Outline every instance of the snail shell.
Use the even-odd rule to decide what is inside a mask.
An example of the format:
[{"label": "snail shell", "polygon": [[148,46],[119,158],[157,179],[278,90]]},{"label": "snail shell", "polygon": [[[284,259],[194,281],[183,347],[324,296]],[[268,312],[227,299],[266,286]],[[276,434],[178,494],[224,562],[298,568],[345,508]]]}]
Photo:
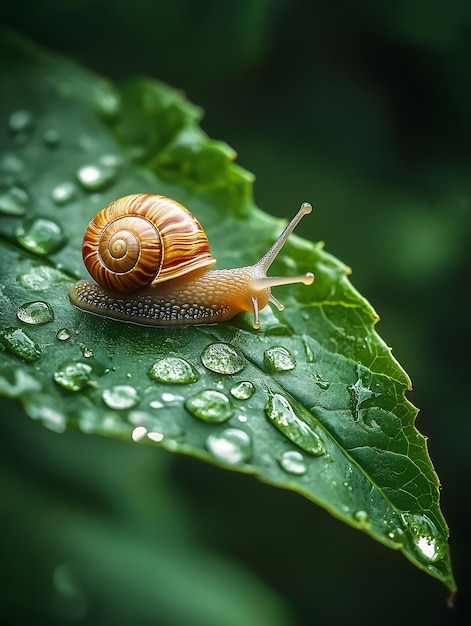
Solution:
[{"label": "snail shell", "polygon": [[95,281],[111,292],[122,293],[131,293],[139,291],[150,285],[155,285],[200,270],[204,271],[216,262],[212,257],[207,238],[199,222],[184,206],[173,200],[163,196],[148,194],[137,194],[124,197],[111,203],[99,212],[89,224],[83,240],[82,253],[85,266]]}]

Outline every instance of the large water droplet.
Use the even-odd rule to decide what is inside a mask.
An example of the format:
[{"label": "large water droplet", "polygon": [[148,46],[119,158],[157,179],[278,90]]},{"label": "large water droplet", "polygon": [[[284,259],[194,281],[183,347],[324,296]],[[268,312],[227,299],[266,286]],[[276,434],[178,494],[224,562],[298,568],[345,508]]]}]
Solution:
[{"label": "large water droplet", "polygon": [[202,351],[201,358],[203,365],[208,369],[214,372],[222,374],[234,374],[241,371],[245,366],[245,359],[237,350],[230,345],[225,343],[214,343],[209,345]]},{"label": "large water droplet", "polygon": [[221,392],[214,390],[203,390],[187,398],[185,404],[185,408],[193,415],[198,418],[208,422],[219,423],[224,422],[231,418],[234,413],[234,408],[229,398]]},{"label": "large water droplet", "polygon": [[436,562],[444,558],[446,551],[446,546],[440,538],[440,534],[434,523],[424,514],[403,513],[401,517],[405,525],[408,539],[417,555],[424,561],[430,563]]},{"label": "large water droplet", "polygon": [[25,213],[29,200],[28,193],[20,187],[12,186],[7,190],[0,192],[0,213],[13,216],[20,216]]},{"label": "large water droplet", "polygon": [[270,395],[265,408],[266,415],[272,424],[286,437],[300,448],[311,455],[318,456],[323,455],[326,451],[324,442],[319,434],[314,431],[314,427],[309,423],[312,419],[309,414],[300,407],[294,408],[288,400],[280,394],[275,393]]},{"label": "large water droplet", "polygon": [[152,366],[149,372],[149,377],[154,380],[161,383],[176,384],[187,384],[195,382],[199,379],[199,375],[196,369],[187,361],[178,357],[168,357],[155,362]]},{"label": "large water droplet", "polygon": [[57,384],[70,391],[78,391],[88,384],[91,378],[92,371],[92,367],[87,363],[79,361],[70,360],[61,364],[54,373],[54,379]]},{"label": "large water droplet", "polygon": [[81,167],[77,172],[77,179],[85,190],[90,191],[98,191],[107,188],[114,180],[116,175],[116,171],[115,169],[104,164],[89,164]]},{"label": "large water droplet", "polygon": [[24,133],[29,132],[33,128],[34,124],[34,118],[33,114],[29,111],[25,110],[18,110],[10,115],[9,122],[9,126],[11,130],[15,133]]},{"label": "large water droplet", "polygon": [[34,301],[25,303],[18,308],[17,315],[18,319],[23,322],[31,325],[44,324],[54,320],[54,312],[51,306],[47,302],[41,301]]},{"label": "large water droplet", "polygon": [[71,332],[66,328],[62,328],[58,330],[56,334],[56,338],[61,341],[67,341],[71,336]]},{"label": "large water droplet", "polygon": [[104,402],[109,408],[116,409],[128,409],[137,405],[140,400],[137,390],[130,385],[117,385],[104,390],[102,394],[102,398]]},{"label": "large water droplet", "polygon": [[51,220],[40,218],[26,218],[17,228],[15,233],[18,243],[23,247],[31,252],[36,254],[45,255],[58,249],[64,242],[64,237],[61,229],[59,225]]},{"label": "large water droplet", "polygon": [[285,348],[281,346],[274,346],[264,351],[264,366],[267,372],[273,373],[293,370],[296,366],[296,361],[293,355]]},{"label": "large water droplet", "polygon": [[41,350],[38,344],[32,339],[21,329],[8,328],[6,329],[0,330],[0,342],[9,352],[26,360],[27,361],[33,361],[39,359],[41,355]]},{"label": "large water droplet", "polygon": [[33,291],[43,291],[61,284],[70,283],[70,279],[58,269],[46,266],[32,267],[27,274],[20,274],[17,279],[22,286]]},{"label": "large water droplet", "polygon": [[292,450],[283,453],[280,459],[280,466],[287,472],[294,475],[304,475],[307,471],[307,466],[303,456],[300,452]]},{"label": "large water droplet", "polygon": [[228,428],[219,433],[210,435],[206,441],[207,448],[214,458],[223,463],[234,465],[247,460],[251,456],[252,450],[252,444],[250,436],[244,431],[236,428]]},{"label": "large water droplet", "polygon": [[58,205],[62,206],[67,204],[73,200],[77,196],[78,190],[77,186],[72,181],[66,181],[53,188],[51,195],[54,202]]},{"label": "large water droplet", "polygon": [[249,381],[241,381],[232,387],[230,391],[231,395],[237,399],[242,400],[246,400],[251,398],[255,391],[254,385]]}]

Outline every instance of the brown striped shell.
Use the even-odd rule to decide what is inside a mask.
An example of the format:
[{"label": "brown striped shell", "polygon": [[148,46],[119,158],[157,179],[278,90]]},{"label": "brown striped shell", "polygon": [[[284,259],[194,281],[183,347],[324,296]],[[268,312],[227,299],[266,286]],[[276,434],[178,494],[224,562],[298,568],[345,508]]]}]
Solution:
[{"label": "brown striped shell", "polygon": [[139,291],[150,285],[170,280],[199,269],[208,268],[216,262],[211,255],[207,238],[200,224],[188,210],[177,202],[164,196],[148,194],[137,194],[124,197],[113,202],[100,211],[90,223],[84,237],[82,251],[84,263],[91,276],[107,290],[120,293],[131,293]]}]

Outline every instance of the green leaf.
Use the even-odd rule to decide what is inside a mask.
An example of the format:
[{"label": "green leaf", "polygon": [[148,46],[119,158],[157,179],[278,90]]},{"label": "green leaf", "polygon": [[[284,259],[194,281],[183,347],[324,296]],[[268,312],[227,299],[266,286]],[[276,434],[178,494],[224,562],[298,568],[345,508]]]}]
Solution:
[{"label": "green leaf", "polygon": [[348,282],[349,269],[322,249],[294,235],[273,268],[273,274],[296,274],[314,270],[314,286],[284,287],[275,292],[286,305],[283,313],[268,307],[261,312],[261,331],[253,331],[249,317],[239,316],[231,324],[173,329],[145,328],[84,314],[70,305],[66,291],[75,278],[87,277],[81,259],[81,240],[88,220],[111,200],[130,193],[149,192],[172,196],[192,210],[205,227],[219,268],[254,263],[281,232],[282,224],[257,210],[252,201],[252,175],[233,163],[235,154],[225,143],[209,139],[198,126],[200,111],[175,90],[157,82],[140,78],[117,87],[64,60],[11,36],[4,36],[1,50],[2,112],[2,153],[0,157],[0,393],[21,403],[27,415],[59,433],[69,428],[152,445],[199,457],[223,467],[252,474],[268,483],[299,492],[339,518],[391,548],[400,549],[410,561],[455,590],[447,543],[448,529],[439,508],[438,479],[429,458],[424,437],[414,427],[416,410],[405,397],[411,381],[374,329],[377,317],[372,307]]}]

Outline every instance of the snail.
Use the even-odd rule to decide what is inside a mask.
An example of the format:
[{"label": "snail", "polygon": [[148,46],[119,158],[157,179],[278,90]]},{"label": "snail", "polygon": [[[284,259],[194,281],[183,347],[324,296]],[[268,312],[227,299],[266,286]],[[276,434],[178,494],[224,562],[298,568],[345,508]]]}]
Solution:
[{"label": "snail", "polygon": [[181,204],[164,196],[148,194],[136,194],[124,197],[111,203],[99,212],[90,223],[84,236],[82,252],[85,266],[97,283],[80,280],[69,289],[69,297],[72,303],[83,311],[110,318],[150,326],[178,326],[216,323],[226,321],[242,311],[253,312],[253,328],[260,328],[259,313],[269,301],[281,311],[284,307],[271,293],[271,287],[295,283],[312,284],[314,277],[312,273],[289,277],[267,277],[266,273],[291,233],[303,216],[312,211],[310,203],[303,203],[299,211],[267,253],[255,265],[233,269],[209,270],[216,261],[211,255],[207,238],[197,219]]}]

